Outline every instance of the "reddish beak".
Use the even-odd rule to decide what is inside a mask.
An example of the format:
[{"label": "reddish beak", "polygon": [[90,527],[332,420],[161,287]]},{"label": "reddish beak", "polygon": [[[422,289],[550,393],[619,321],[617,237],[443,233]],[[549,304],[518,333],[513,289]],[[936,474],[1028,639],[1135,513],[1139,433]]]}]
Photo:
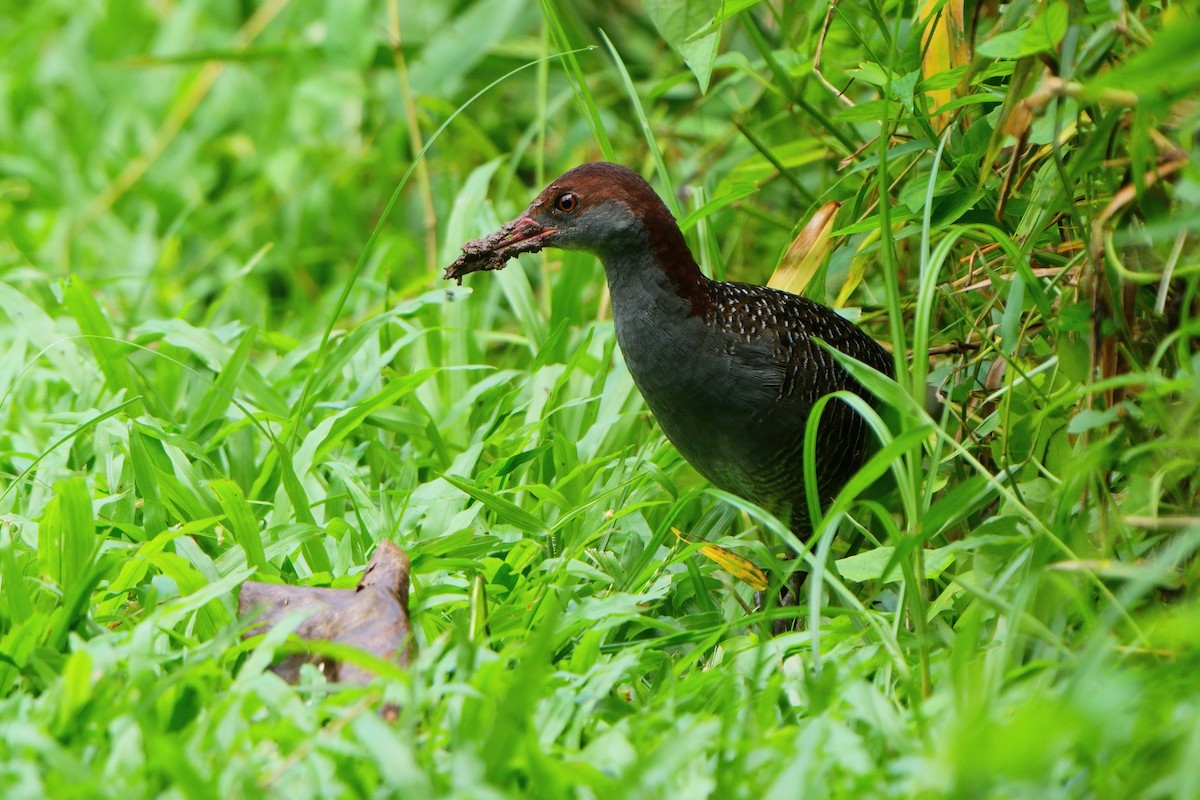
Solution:
[{"label": "reddish beak", "polygon": [[554,235],[558,232],[555,228],[543,226],[525,214],[507,223],[494,233],[486,237],[468,242],[462,247],[462,255],[444,271],[443,278],[456,280],[461,284],[462,276],[477,271],[502,269],[508,260],[522,253],[538,252],[545,246],[549,246]]},{"label": "reddish beak", "polygon": [[519,243],[540,238],[555,232],[555,230],[544,226],[525,215],[522,216],[502,228],[505,233],[504,237],[498,242],[498,246],[506,248]]}]

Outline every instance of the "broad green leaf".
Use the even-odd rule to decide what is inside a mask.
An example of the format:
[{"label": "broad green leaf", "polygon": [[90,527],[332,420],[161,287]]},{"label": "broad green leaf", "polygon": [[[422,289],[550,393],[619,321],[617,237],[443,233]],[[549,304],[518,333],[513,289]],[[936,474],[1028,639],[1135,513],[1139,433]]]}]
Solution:
[{"label": "broad green leaf", "polygon": [[[848,581],[859,583],[882,580],[889,582],[902,581],[903,575],[899,569],[892,569],[884,574],[895,553],[895,548],[891,546],[880,546],[836,561],[838,573]],[[924,578],[935,579],[955,561],[955,548],[946,547],[925,551],[923,560],[924,564]]]},{"label": "broad green leaf", "polygon": [[[645,7],[655,26],[666,41],[683,59],[697,79],[702,95],[707,91],[720,40],[720,28],[711,25],[724,4],[719,0],[647,0]],[[708,31],[698,35],[698,31]]]},{"label": "broad green leaf", "polygon": [[321,423],[308,435],[294,458],[296,475],[305,475],[325,458],[332,450],[361,425],[368,416],[377,410],[391,405],[420,386],[430,377],[441,370],[435,368],[429,368],[392,380],[384,389]]},{"label": "broad green leaf", "polygon": [[152,342],[160,339],[196,356],[211,370],[218,373],[228,358],[228,349],[212,331],[193,326],[183,320],[175,319],[151,320],[136,327],[131,333],[143,343]]},{"label": "broad green leaf", "polygon": [[251,326],[242,336],[233,352],[223,363],[219,364],[217,379],[206,391],[188,420],[185,436],[195,438],[210,423],[223,417],[232,401],[257,338],[257,326]]},{"label": "broad green leaf", "polygon": [[485,58],[496,44],[504,39],[512,27],[528,11],[528,7],[518,0],[482,0],[462,8],[462,12],[449,18],[446,25],[440,27],[437,36],[431,38],[411,65],[409,77],[414,93],[446,97],[452,96],[475,65]]},{"label": "broad green leaf", "polygon": [[[118,339],[99,303],[93,295],[91,288],[77,276],[66,281],[64,287],[64,304],[77,323],[101,370],[105,375],[113,393],[125,390],[129,399],[141,397],[141,390],[127,359],[132,348]],[[138,413],[141,404],[139,400],[132,413]]]},{"label": "broad green leaf", "polygon": [[240,486],[229,480],[219,479],[210,481],[209,486],[217,497],[226,516],[227,523],[235,539],[242,547],[246,555],[247,564],[263,571],[268,569],[258,522],[248,503]]},{"label": "broad green leaf", "polygon": [[1026,26],[1010,31],[998,34],[978,44],[975,51],[979,54],[989,58],[1016,59],[1054,50],[1067,32],[1068,12],[1067,4],[1059,0],[1053,0],[1040,11]]},{"label": "broad green leaf", "polygon": [[544,533],[548,526],[541,520],[506,499],[477,487],[465,480],[454,475],[446,474],[442,476],[449,483],[477,500],[494,513],[500,522],[511,525],[527,533]]}]

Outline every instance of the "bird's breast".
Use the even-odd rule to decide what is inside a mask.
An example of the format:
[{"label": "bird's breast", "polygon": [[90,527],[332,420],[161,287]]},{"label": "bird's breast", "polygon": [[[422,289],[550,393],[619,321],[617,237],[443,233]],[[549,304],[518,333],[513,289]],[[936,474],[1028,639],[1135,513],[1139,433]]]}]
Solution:
[{"label": "bird's breast", "polygon": [[762,369],[746,369],[745,349],[750,345],[695,315],[646,313],[649,309],[645,307],[631,313],[616,315],[617,336],[627,367],[647,404],[668,439],[703,476],[721,488],[764,503],[774,503],[775,497],[758,491],[766,462],[771,462],[781,446],[792,450],[803,434],[803,418],[777,406],[773,401],[778,378],[772,378],[771,351],[764,346],[761,356]]}]

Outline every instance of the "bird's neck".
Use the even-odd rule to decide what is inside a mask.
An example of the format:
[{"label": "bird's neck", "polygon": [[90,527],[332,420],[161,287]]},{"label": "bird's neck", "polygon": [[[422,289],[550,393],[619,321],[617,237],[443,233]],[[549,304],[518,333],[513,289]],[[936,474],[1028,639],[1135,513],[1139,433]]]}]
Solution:
[{"label": "bird's neck", "polygon": [[629,240],[600,254],[609,285],[615,315],[619,317],[627,313],[647,314],[664,313],[688,316],[704,316],[708,310],[707,278],[703,275],[674,220],[669,218],[670,224],[648,227]]}]

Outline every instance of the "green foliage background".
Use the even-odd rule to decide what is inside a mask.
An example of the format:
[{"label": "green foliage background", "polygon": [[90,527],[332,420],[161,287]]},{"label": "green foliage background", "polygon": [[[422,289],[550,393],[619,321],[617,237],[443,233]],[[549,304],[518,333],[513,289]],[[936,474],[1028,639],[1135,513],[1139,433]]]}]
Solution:
[{"label": "green foliage background", "polygon": [[[1200,19],[1184,4],[1072,2],[788,3],[658,0],[613,6],[485,0],[474,2],[9,2],[0,3],[0,792],[5,797],[496,797],[1200,797],[1200,608],[1196,603],[1200,437],[1199,151]],[[663,439],[619,362],[599,268],[589,256],[551,252],[449,289],[439,278],[464,241],[492,230],[563,169],[602,157],[647,173],[677,210],[697,255],[711,275],[764,283],[807,218],[829,199],[842,203],[828,255],[805,292],[849,312],[914,366],[898,385],[874,386],[894,412],[872,472],[891,471],[895,487],[885,499],[849,486],[811,543],[796,543],[766,514],[707,486]],[[267,671],[289,631],[243,642],[235,590],[247,578],[352,587],[377,542],[387,539],[411,554],[418,662],[363,688],[330,686],[314,669],[294,688]],[[703,538],[779,574],[784,551],[802,549],[814,575],[798,631],[773,638],[747,587],[697,552]],[[917,409],[928,377],[951,401],[940,421]],[[374,712],[386,700],[402,710],[390,723]]]}]

